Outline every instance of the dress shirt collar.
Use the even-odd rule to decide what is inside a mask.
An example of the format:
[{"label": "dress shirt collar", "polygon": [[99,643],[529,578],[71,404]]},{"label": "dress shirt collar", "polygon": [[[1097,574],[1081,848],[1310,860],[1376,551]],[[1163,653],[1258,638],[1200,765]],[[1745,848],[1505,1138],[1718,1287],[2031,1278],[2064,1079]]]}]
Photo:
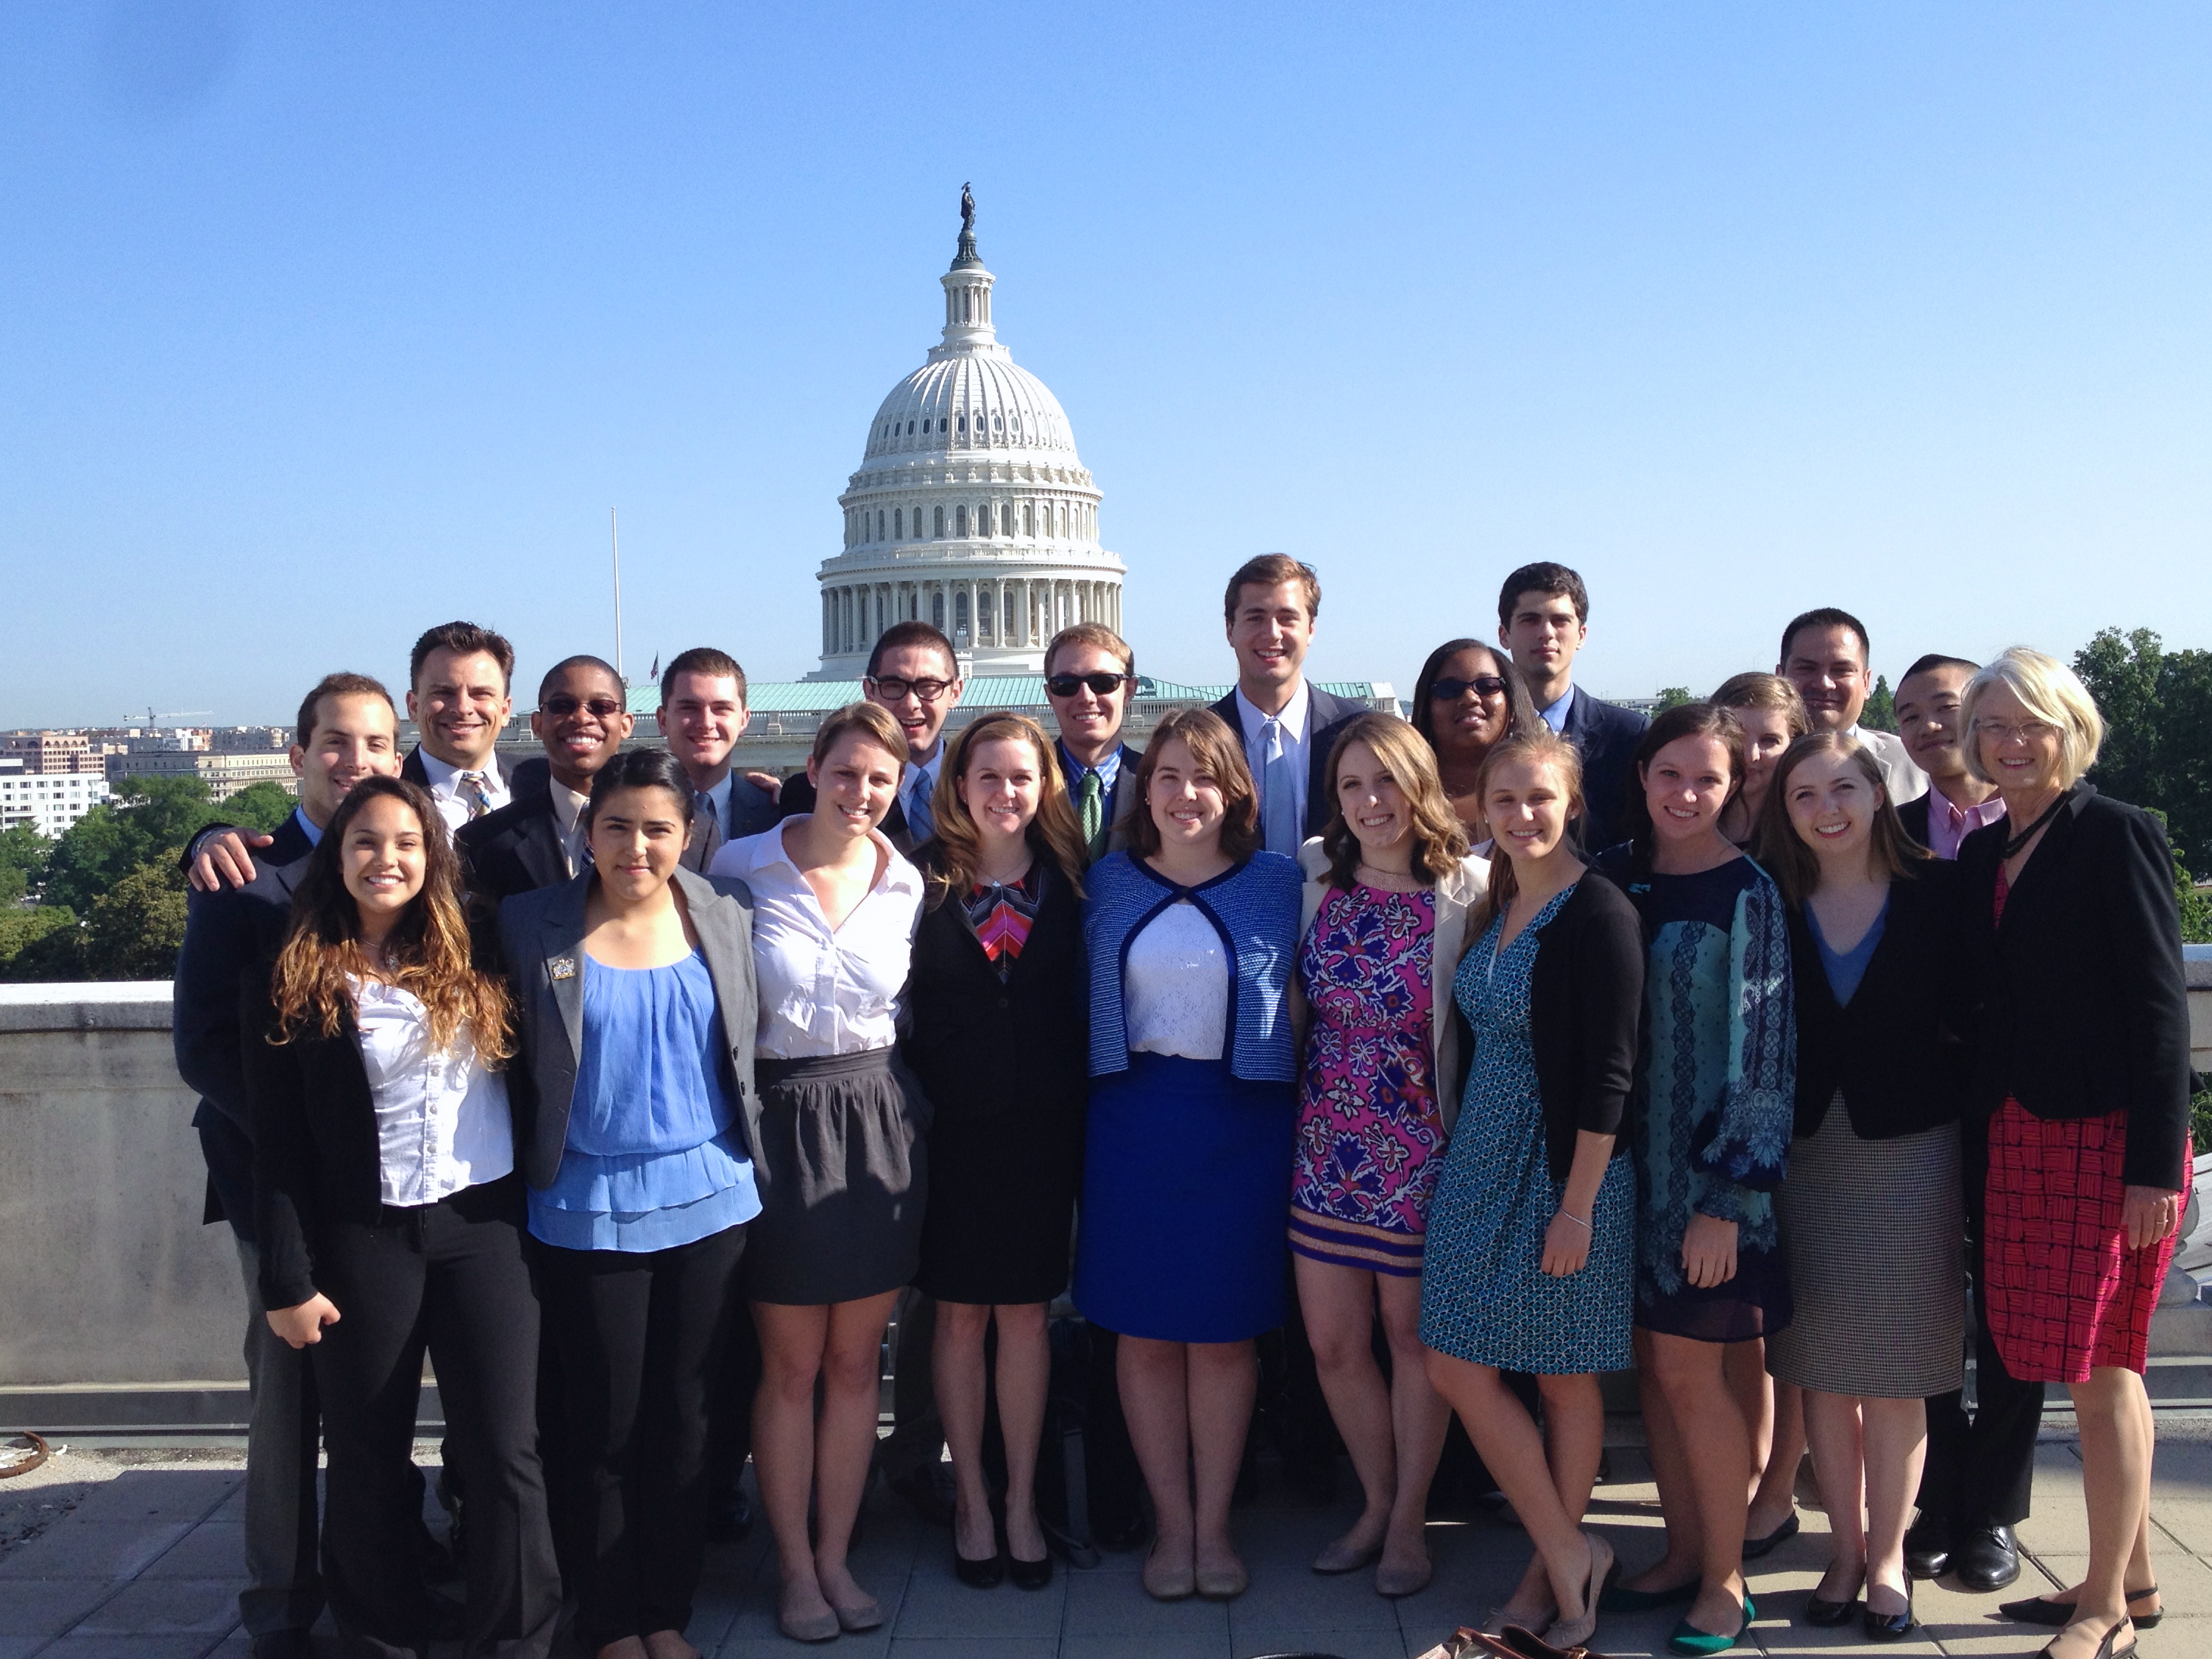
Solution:
[{"label": "dress shirt collar", "polygon": [[306,837],[311,848],[319,846],[324,832],[306,813],[303,807],[295,807],[292,816],[298,827]]},{"label": "dress shirt collar", "polygon": [[710,801],[717,826],[726,835],[731,824],[730,804],[732,793],[734,773],[726,769],[719,781],[702,793]]},{"label": "dress shirt collar", "polygon": [[[1311,704],[1310,688],[1301,677],[1292,696],[1275,718],[1280,721],[1286,738],[1292,743],[1303,743],[1306,734]],[[1260,740],[1266,721],[1270,718],[1251,702],[1239,685],[1233,693],[1239,714],[1243,741],[1248,749]]]},{"label": "dress shirt collar", "polygon": [[[457,798],[457,781],[463,770],[436,757],[425,747],[418,747],[418,755],[433,796],[444,800]],[[481,770],[490,806],[495,809],[507,804],[510,797],[507,783],[495,757],[489,757]]]},{"label": "dress shirt collar", "polygon": [[1932,783],[1927,796],[1929,809],[1928,844],[1930,852],[1939,858],[1955,860],[1962,840],[1975,830],[2003,818],[2007,811],[2001,795],[1995,794],[1974,806],[1961,807],[1950,800],[1942,789]]},{"label": "dress shirt collar", "polygon": [[1059,746],[1059,753],[1071,794],[1079,796],[1081,780],[1085,774],[1094,772],[1099,776],[1103,791],[1110,794],[1117,783],[1122,746],[1117,742],[1096,766],[1087,766],[1072,755],[1062,742]]},{"label": "dress shirt collar", "polygon": [[1539,710],[1540,717],[1554,733],[1564,733],[1566,722],[1571,711],[1574,695],[1574,689],[1571,682],[1565,691],[1554,702]]},{"label": "dress shirt collar", "polygon": [[[786,847],[787,822],[761,834],[730,843],[714,860],[713,874],[749,876],[757,872],[776,872],[791,882],[803,884],[804,878]],[[921,895],[923,881],[918,871],[878,830],[870,831],[871,839],[888,857],[884,872],[871,892]]]}]

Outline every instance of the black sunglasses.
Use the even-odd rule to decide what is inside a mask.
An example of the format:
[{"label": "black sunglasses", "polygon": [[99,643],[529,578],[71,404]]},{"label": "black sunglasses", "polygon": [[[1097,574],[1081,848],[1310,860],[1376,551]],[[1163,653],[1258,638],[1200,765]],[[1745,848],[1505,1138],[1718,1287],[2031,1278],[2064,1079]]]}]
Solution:
[{"label": "black sunglasses", "polygon": [[1097,696],[1104,697],[1128,682],[1132,676],[1100,672],[1087,675],[1061,674],[1052,676],[1044,682],[1049,695],[1064,698],[1074,696],[1080,689],[1087,686]]},{"label": "black sunglasses", "polygon": [[542,700],[540,712],[559,718],[572,716],[581,708],[601,719],[611,718],[624,712],[623,702],[610,698],[598,698],[581,700],[566,694],[561,694]]},{"label": "black sunglasses", "polygon": [[1506,682],[1502,677],[1485,675],[1465,680],[1452,678],[1440,679],[1434,684],[1430,695],[1433,701],[1456,701],[1471,690],[1486,697],[1498,696],[1506,690]]}]

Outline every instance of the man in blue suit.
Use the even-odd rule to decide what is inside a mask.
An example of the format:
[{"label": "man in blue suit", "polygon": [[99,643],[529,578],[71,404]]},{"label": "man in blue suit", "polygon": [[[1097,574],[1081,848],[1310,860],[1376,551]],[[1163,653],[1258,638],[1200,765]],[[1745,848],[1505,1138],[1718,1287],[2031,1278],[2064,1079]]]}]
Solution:
[{"label": "man in blue suit", "polygon": [[1237,684],[1211,709],[1240,736],[1259,795],[1263,843],[1267,850],[1295,857],[1304,840],[1325,830],[1334,808],[1327,761],[1340,726],[1367,709],[1361,703],[1336,696],[1305,682],[1302,668],[1313,637],[1321,596],[1314,568],[1282,554],[1265,554],[1248,561],[1231,578],[1224,594],[1225,633],[1238,660]]},{"label": "man in blue suit", "polygon": [[1582,842],[1593,853],[1625,838],[1628,833],[1634,750],[1650,721],[1643,714],[1596,699],[1573,684],[1572,664],[1588,634],[1589,598],[1579,574],[1556,562],[1540,562],[1519,567],[1504,580],[1498,599],[1499,641],[1528,682],[1533,701],[1547,725],[1574,743],[1582,756],[1585,809],[1581,823]]}]

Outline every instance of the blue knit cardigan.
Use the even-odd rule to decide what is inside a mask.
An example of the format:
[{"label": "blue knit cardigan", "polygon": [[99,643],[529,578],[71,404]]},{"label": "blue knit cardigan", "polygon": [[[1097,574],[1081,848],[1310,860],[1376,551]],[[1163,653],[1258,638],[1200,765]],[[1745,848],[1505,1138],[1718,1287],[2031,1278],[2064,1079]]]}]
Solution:
[{"label": "blue knit cardigan", "polygon": [[1178,898],[1188,898],[1214,926],[1234,966],[1235,993],[1228,1012],[1227,1032],[1231,1074],[1246,1081],[1296,1081],[1297,1054],[1286,1001],[1297,947],[1303,876],[1294,859],[1262,850],[1228,872],[1191,889],[1179,888],[1123,852],[1110,854],[1085,873],[1085,935],[1090,966],[1091,1011],[1091,1075],[1103,1076],[1125,1071],[1130,1064],[1124,1012],[1124,968],[1130,943],[1146,923]]}]

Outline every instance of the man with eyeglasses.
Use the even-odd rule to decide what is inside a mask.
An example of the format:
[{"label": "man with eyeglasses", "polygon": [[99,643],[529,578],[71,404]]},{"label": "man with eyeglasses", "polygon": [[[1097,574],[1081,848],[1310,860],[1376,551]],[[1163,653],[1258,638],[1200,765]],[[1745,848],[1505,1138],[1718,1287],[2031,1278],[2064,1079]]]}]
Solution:
[{"label": "man with eyeglasses", "polygon": [[463,824],[455,836],[472,900],[495,908],[506,897],[567,881],[587,866],[586,834],[580,817],[597,774],[617,755],[634,728],[634,718],[627,711],[625,686],[613,666],[593,656],[578,654],[554,665],[541,681],[538,709],[529,717],[532,730],[545,750],[550,772],[540,787],[527,788],[503,808]]},{"label": "man with eyeglasses", "polygon": [[1133,650],[1112,629],[1094,622],[1076,623],[1054,636],[1044,654],[1044,689],[1058,724],[1060,763],[1091,862],[1127,844],[1129,825],[1139,807],[1133,780],[1142,753],[1121,742],[1130,696],[1135,684]]},{"label": "man with eyeglasses", "polygon": [[[944,753],[942,733],[947,719],[959,703],[963,688],[953,646],[943,632],[924,621],[909,620],[894,623],[876,641],[862,684],[864,696],[889,712],[905,736],[908,754],[897,798],[879,828],[900,853],[910,853],[934,833],[930,805]],[[817,793],[801,771],[785,781],[779,805],[784,817],[813,811]]]}]

